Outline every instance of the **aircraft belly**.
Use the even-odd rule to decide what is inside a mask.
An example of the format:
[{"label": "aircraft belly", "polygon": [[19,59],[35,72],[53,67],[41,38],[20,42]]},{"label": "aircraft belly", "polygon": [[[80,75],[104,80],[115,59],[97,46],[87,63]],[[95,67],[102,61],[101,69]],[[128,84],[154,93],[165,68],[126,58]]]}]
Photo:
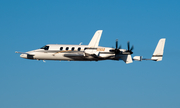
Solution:
[{"label": "aircraft belly", "polygon": [[78,56],[64,56],[69,53],[60,53],[56,54],[52,53],[37,53],[34,55],[34,59],[43,60],[63,60],[78,61],[87,61],[87,58],[86,57]]},{"label": "aircraft belly", "polygon": [[48,53],[37,53],[39,54],[35,54],[34,58],[40,60],[70,60],[70,58],[64,57],[64,54],[60,54]]},{"label": "aircraft belly", "polygon": [[81,53],[76,54],[68,53],[56,53],[58,54],[52,53],[46,53],[42,52],[44,53],[37,53],[34,55],[34,59],[41,60],[59,60],[74,61],[93,61],[104,60],[111,59],[113,55],[114,54],[100,54],[99,56],[93,55],[95,56],[91,55],[93,56],[86,56]]}]

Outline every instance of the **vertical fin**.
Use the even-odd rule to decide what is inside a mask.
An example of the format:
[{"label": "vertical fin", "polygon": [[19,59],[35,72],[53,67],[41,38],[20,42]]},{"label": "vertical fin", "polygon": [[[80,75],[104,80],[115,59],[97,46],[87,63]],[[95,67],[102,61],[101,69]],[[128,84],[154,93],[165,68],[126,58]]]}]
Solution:
[{"label": "vertical fin", "polygon": [[96,31],[88,46],[91,47],[98,47],[101,36],[101,35],[103,31],[104,30],[99,30],[97,31]]},{"label": "vertical fin", "polygon": [[155,50],[151,59],[157,61],[161,61],[163,56],[164,48],[166,39],[165,38],[161,38],[163,39],[160,39],[157,45]]}]

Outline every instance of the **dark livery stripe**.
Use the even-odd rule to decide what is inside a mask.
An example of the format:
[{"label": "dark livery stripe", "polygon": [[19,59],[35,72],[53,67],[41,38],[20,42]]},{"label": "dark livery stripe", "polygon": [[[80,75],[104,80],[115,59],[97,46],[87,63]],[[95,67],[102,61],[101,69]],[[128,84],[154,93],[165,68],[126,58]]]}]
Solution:
[{"label": "dark livery stripe", "polygon": [[151,57],[163,57],[163,55],[154,55]]},{"label": "dark livery stripe", "polygon": [[85,48],[84,50],[88,49],[92,49],[97,50],[97,48]]},{"label": "dark livery stripe", "polygon": [[100,52],[100,54],[114,54],[114,52]]}]

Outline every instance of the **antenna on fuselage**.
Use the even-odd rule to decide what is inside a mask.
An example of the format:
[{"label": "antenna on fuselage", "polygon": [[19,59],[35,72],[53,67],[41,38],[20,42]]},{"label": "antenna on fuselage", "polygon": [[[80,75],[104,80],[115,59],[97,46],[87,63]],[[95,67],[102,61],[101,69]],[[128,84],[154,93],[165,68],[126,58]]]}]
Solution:
[{"label": "antenna on fuselage", "polygon": [[81,43],[78,44],[81,45],[82,45],[82,41]]}]

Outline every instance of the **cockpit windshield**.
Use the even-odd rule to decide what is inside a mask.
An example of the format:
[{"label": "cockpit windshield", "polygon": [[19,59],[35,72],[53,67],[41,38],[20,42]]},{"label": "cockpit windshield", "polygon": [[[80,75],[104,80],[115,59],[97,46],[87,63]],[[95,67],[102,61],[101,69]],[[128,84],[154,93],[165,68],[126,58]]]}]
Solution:
[{"label": "cockpit windshield", "polygon": [[46,45],[40,48],[41,49],[48,50],[49,48],[49,46],[46,46]]}]

